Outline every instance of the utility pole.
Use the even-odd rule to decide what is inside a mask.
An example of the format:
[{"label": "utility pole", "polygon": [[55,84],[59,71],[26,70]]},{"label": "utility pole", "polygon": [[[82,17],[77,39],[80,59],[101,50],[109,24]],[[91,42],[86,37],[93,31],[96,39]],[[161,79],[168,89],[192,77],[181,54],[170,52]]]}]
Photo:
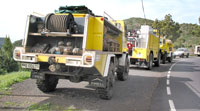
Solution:
[{"label": "utility pole", "polygon": [[199,25],[200,23],[200,16],[199,18]]}]

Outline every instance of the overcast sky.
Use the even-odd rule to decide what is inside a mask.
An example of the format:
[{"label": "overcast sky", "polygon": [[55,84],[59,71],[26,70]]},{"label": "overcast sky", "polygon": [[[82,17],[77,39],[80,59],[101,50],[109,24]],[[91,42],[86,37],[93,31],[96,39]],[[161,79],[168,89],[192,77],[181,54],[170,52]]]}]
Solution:
[{"label": "overcast sky", "polygon": [[[12,41],[12,42],[23,38],[24,36],[25,25],[27,16],[33,12],[38,12],[45,15],[48,13],[50,13],[54,12],[54,10],[59,8],[59,6],[72,5],[85,5],[89,8],[97,15],[103,15],[104,10],[105,11],[115,19],[125,19],[133,17],[143,17],[142,7],[141,4],[141,0],[3,0],[0,4],[0,37],[4,37],[7,35],[9,35]],[[174,21],[181,23],[192,23],[197,24],[198,22],[198,18],[200,15],[200,0],[143,0],[144,2],[144,6],[145,10],[146,18],[154,20],[157,18],[157,19],[161,20],[163,19],[165,15],[170,13],[172,16]]]}]

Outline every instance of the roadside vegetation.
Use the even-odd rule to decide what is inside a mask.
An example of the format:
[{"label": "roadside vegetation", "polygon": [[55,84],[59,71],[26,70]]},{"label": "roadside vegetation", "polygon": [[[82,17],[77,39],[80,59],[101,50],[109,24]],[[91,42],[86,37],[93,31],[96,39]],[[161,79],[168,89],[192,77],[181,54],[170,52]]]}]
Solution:
[{"label": "roadside vegetation", "polygon": [[13,51],[14,47],[10,40],[9,36],[5,36],[7,37],[5,38],[3,46],[0,48],[0,75],[3,74],[9,73],[14,71],[18,71],[20,70],[19,66],[19,62],[18,64],[15,60],[14,62],[13,55]]},{"label": "roadside vegetation", "polygon": [[56,105],[49,103],[37,104],[39,103],[35,104],[34,104],[28,107],[27,110],[36,111],[56,111],[54,110],[58,111],[56,110],[63,111],[82,111],[77,109],[73,106],[67,107],[63,107],[58,105]]},{"label": "roadside vegetation", "polygon": [[30,78],[30,72],[28,71],[19,71],[21,72],[17,72],[7,73],[3,75],[0,75],[0,93],[8,94],[10,89],[12,88],[10,88],[13,84],[24,81],[25,79]]}]

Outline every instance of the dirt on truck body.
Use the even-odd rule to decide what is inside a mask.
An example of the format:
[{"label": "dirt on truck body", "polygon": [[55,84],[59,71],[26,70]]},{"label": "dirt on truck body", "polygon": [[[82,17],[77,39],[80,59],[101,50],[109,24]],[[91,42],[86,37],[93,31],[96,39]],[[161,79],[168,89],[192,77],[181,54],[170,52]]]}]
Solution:
[{"label": "dirt on truck body", "polygon": [[49,14],[43,17],[32,15],[28,16],[26,30],[26,34],[23,47],[16,47],[14,51],[14,59],[21,62],[21,66],[24,68],[32,69],[31,78],[37,79],[36,85],[41,91],[46,92],[50,92],[55,90],[59,79],[67,79],[71,81],[77,83],[83,81],[88,81],[91,85],[96,87],[100,98],[105,99],[111,99],[113,94],[113,88],[115,80],[116,75],[118,79],[123,81],[127,79],[129,70],[129,62],[126,45],[127,38],[126,35],[126,30],[125,26],[124,21],[118,20],[108,20],[108,18],[103,16],[97,16],[93,14],[91,10],[84,6],[73,6],[69,7],[60,7],[59,10],[54,13]]}]

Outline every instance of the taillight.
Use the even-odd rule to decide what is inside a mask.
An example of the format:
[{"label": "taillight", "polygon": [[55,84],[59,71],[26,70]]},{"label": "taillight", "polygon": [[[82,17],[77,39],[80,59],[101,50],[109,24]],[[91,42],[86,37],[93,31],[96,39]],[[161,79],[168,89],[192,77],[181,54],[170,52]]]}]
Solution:
[{"label": "taillight", "polygon": [[15,54],[13,55],[15,55],[15,59],[20,59],[21,55],[21,54],[20,50],[15,50]]},{"label": "taillight", "polygon": [[86,56],[86,62],[92,62],[92,56]]},{"label": "taillight", "polygon": [[91,65],[92,63],[92,56],[86,55],[84,57],[84,64],[87,65]]},{"label": "taillight", "polygon": [[17,51],[16,53],[16,57],[20,57],[21,53],[20,55],[20,51]]}]

